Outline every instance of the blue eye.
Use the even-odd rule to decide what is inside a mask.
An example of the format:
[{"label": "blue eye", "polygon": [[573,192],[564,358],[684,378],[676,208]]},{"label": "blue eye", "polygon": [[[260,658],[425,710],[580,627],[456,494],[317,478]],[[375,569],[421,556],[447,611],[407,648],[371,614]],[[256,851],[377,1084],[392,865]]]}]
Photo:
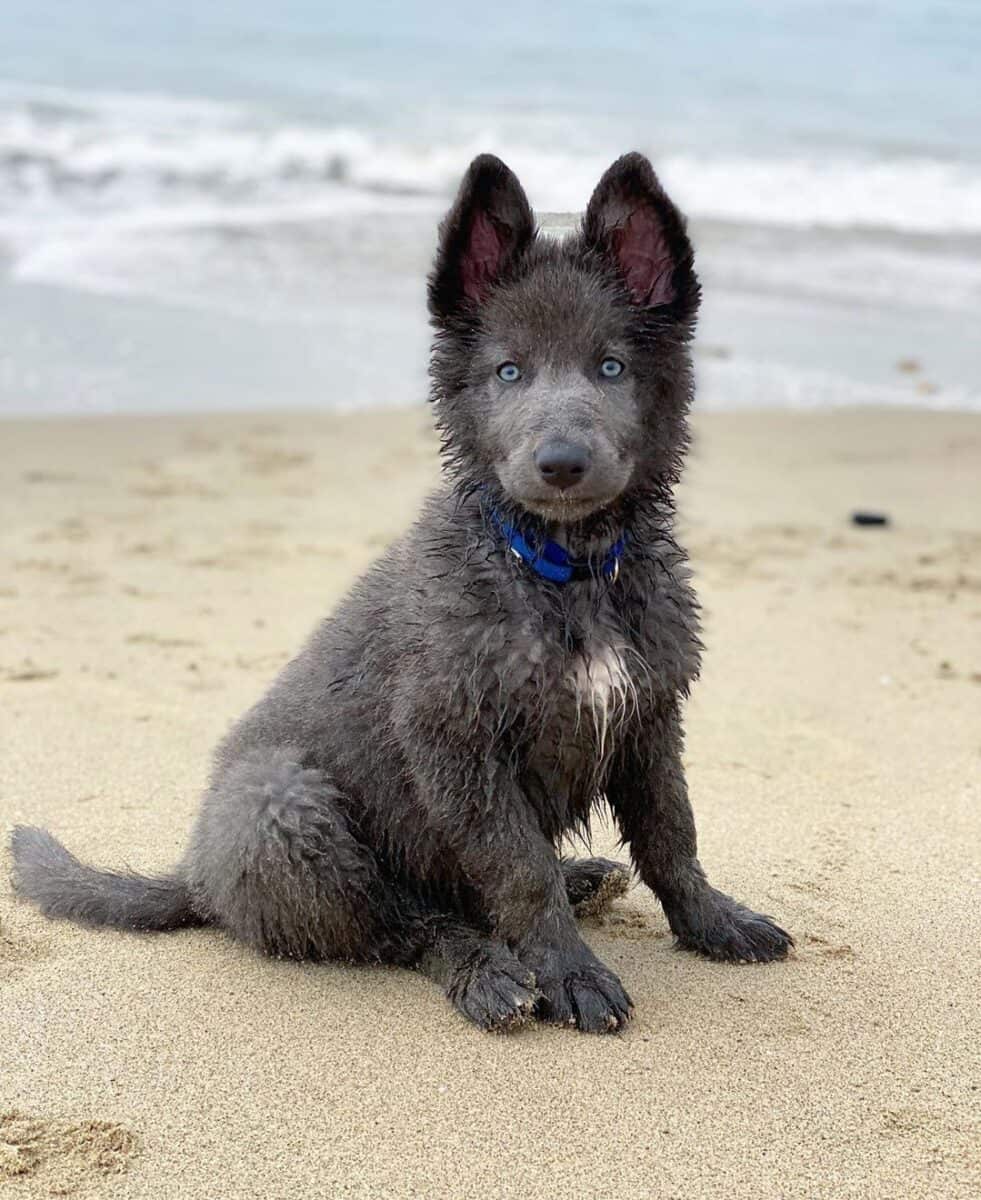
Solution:
[{"label": "blue eye", "polygon": [[507,383],[513,383],[521,378],[522,372],[519,366],[513,362],[504,362],[498,366],[496,373],[501,380]]},{"label": "blue eye", "polygon": [[624,364],[617,359],[612,357],[607,357],[600,363],[600,372],[603,377],[610,379],[620,376],[624,370]]}]

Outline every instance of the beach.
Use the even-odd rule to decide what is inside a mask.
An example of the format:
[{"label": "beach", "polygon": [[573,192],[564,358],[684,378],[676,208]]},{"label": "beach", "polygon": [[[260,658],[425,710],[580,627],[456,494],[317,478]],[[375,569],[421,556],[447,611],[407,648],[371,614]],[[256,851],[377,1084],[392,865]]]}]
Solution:
[{"label": "beach", "polygon": [[[148,4],[17,2],[0,41],[0,1188],[1,1200],[320,1200],[324,1197],[731,1200],[959,1200],[980,1195],[978,823],[981,757],[981,127],[976,119],[981,17],[967,0],[805,4],[641,1],[604,6],[571,0],[555,11],[499,0],[490,21],[447,3],[314,5],[304,0]],[[797,939],[788,963],[730,968],[677,952],[657,900],[639,884],[584,924],[584,936],[623,981],[637,1008],[623,1035],[600,1038],[538,1025],[506,1038],[476,1032],[418,972],[264,960],[211,928],[147,937],[49,922],[11,895],[8,842],[14,824],[41,824],[94,865],[164,872],[180,859],[217,743],[384,547],[408,525],[439,472],[428,405],[426,284],[440,223],[473,156],[498,153],[520,177],[544,238],[573,230],[608,164],[630,149],[645,152],[687,221],[704,296],[693,351],[697,388],[693,444],[679,500],[679,539],[689,549],[704,616],[705,668],[686,710],[686,761],[705,867],[714,885],[773,917]],[[591,853],[622,856],[607,818],[597,813]],[[853,513],[884,514],[887,524],[855,526]]]},{"label": "beach", "polygon": [[[540,1026],[503,1038],[471,1029],[424,977],[404,971],[264,960],[212,929],[146,937],[48,922],[10,895],[8,854],[0,876],[0,1194],[171,1200],[334,1197],[650,1197],[663,1200],[967,1199],[980,1191],[977,986],[981,932],[976,890],[981,694],[981,414],[870,407],[819,411],[700,412],[680,503],[679,536],[690,552],[705,613],[705,668],[687,709],[687,769],[700,830],[700,857],[716,885],[773,915],[794,934],[798,949],[785,965],[727,967],[676,952],[656,900],[639,884],[584,929],[587,940],[624,981],[637,1010],[624,1035],[601,1038]],[[210,749],[374,557],[409,521],[438,474],[430,413],[420,404],[393,411],[14,419],[0,425],[0,832],[19,822],[47,826],[80,856],[101,865],[163,871],[178,859],[207,774]],[[888,513],[888,527],[855,528],[853,510]],[[615,854],[613,831],[598,818],[592,850]]]}]

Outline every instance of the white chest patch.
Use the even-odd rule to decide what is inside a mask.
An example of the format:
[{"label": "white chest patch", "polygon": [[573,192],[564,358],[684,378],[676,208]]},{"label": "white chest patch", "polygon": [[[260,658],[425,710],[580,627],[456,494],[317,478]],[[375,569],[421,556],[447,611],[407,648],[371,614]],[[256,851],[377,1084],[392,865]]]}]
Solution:
[{"label": "white chest patch", "polygon": [[591,716],[600,738],[600,752],[605,752],[608,731],[625,717],[631,707],[637,704],[636,688],[626,665],[625,654],[623,648],[607,643],[598,643],[584,650],[577,658],[568,678],[575,695],[580,713],[586,712]]}]

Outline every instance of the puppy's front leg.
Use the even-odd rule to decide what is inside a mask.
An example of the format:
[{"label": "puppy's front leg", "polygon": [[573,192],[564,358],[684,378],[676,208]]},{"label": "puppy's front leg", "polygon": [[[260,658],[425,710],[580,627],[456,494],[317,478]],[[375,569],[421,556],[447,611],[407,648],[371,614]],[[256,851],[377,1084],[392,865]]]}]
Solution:
[{"label": "puppy's front leg", "polygon": [[677,702],[664,704],[647,744],[626,749],[608,787],[607,795],[642,880],[657,894],[678,944],[711,958],[724,961],[769,961],[785,957],[794,940],[768,917],[756,913],[710,886],[696,856],[696,830],[681,759],[683,736]]},{"label": "puppy's front leg", "polygon": [[544,1019],[593,1032],[609,1032],[624,1026],[632,1005],[618,978],[600,962],[580,937],[567,894],[564,874],[554,848],[542,832],[534,810],[521,789],[509,764],[470,746],[448,746],[445,730],[437,752],[410,752],[420,820],[413,839],[422,860],[416,866],[432,878],[448,870],[462,880],[478,895],[493,931],[533,973],[541,998],[537,1011]]}]

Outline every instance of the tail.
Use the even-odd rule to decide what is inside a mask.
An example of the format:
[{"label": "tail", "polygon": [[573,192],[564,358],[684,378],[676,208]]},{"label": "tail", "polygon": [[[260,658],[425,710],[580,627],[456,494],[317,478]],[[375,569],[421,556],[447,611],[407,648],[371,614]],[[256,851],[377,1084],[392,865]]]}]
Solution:
[{"label": "tail", "polygon": [[11,844],[14,861],[13,883],[16,893],[33,902],[46,916],[69,919],[93,925],[143,931],[165,931],[204,923],[192,908],[187,887],[177,876],[146,877],[130,873],[97,870],[82,863],[45,830],[19,825],[14,829]]}]

